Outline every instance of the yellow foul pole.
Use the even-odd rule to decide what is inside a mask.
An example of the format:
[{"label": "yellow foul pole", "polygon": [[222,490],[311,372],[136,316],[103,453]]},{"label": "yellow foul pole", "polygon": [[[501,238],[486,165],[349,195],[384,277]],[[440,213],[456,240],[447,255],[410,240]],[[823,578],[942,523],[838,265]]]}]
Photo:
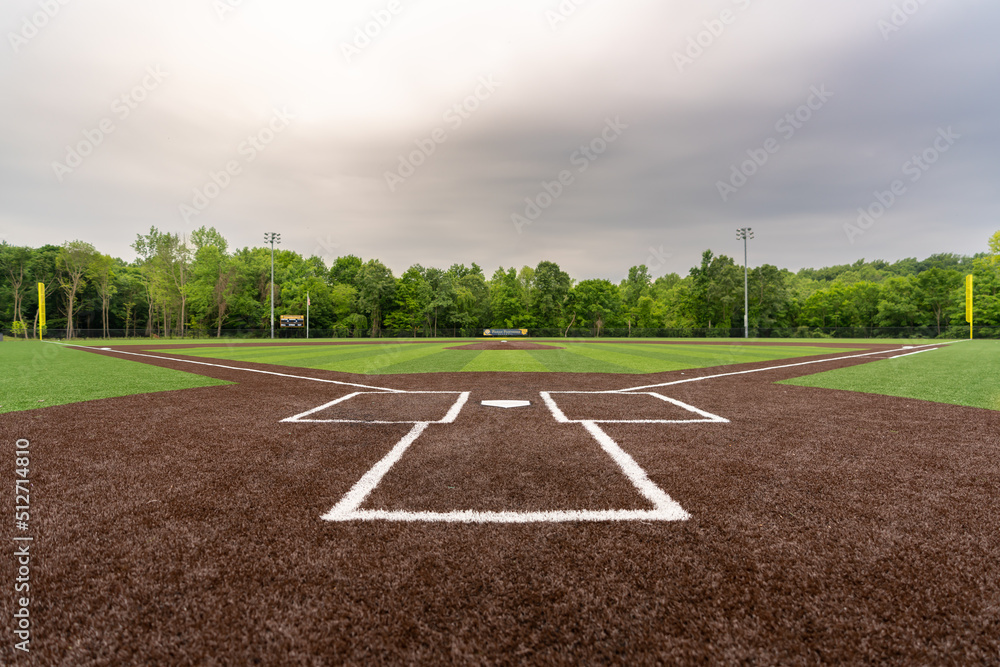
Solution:
[{"label": "yellow foul pole", "polygon": [[970,339],[973,339],[973,274],[966,275],[966,319],[970,326]]},{"label": "yellow foul pole", "polygon": [[39,340],[42,340],[42,331],[46,324],[45,293],[45,288],[44,283],[39,282],[37,285],[38,287],[38,303],[39,301],[38,310],[38,332]]}]

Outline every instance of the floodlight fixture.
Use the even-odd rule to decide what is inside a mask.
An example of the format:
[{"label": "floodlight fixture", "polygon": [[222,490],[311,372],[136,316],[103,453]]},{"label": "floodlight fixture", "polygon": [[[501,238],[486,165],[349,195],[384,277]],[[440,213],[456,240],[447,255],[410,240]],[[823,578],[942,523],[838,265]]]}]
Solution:
[{"label": "floodlight fixture", "polygon": [[744,244],[744,337],[748,339],[748,275],[747,252],[747,244],[749,240],[754,238],[752,228],[748,227],[737,228],[737,240],[743,240]]}]

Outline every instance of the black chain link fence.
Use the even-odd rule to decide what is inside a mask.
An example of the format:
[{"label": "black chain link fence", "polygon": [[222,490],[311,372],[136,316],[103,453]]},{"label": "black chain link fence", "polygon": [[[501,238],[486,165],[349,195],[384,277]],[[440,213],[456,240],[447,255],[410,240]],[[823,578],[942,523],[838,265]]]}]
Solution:
[{"label": "black chain link fence", "polygon": [[[936,326],[920,327],[798,327],[750,328],[749,338],[858,339],[963,339],[969,337],[969,327],[965,325],[950,325],[940,327],[940,333]],[[693,339],[710,338],[738,339],[744,337],[744,328],[647,328],[605,327],[598,332],[589,328],[530,328],[527,336],[538,338],[689,338]],[[130,330],[110,329],[106,338],[101,329],[75,329],[73,338],[82,340],[111,339],[174,340],[178,339],[205,340],[216,338],[216,330],[192,329],[186,330],[183,335],[157,336],[136,335]],[[436,332],[424,329],[382,330],[376,338],[384,339],[401,338],[480,338],[484,330],[480,328],[438,328]],[[342,328],[311,328],[308,338],[371,339],[370,330],[359,331]],[[222,329],[221,337],[228,339],[270,339],[270,328],[239,328],[235,329]],[[1000,326],[973,326],[973,338],[1000,339]],[[306,330],[300,328],[276,329],[274,338],[287,339],[306,339]],[[67,330],[48,328],[43,335],[47,339],[65,340]],[[1,331],[5,337],[14,338],[8,328]]]}]

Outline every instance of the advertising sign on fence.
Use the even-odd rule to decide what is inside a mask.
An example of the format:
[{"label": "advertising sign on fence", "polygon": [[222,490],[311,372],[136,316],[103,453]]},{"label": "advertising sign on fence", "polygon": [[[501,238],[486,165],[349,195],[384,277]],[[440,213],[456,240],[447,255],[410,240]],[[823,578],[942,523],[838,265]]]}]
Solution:
[{"label": "advertising sign on fence", "polygon": [[527,329],[485,329],[482,335],[486,337],[501,336],[505,337],[518,336],[527,336]]}]

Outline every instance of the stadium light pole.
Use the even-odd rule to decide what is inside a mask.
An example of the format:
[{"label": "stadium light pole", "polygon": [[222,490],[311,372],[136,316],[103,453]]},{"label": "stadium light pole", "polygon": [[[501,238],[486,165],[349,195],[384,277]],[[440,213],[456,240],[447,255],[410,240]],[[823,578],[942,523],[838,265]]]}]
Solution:
[{"label": "stadium light pole", "polygon": [[748,280],[747,257],[747,245],[748,239],[754,239],[752,228],[749,227],[737,228],[737,239],[744,241],[744,296],[744,337],[748,339]]},{"label": "stadium light pole", "polygon": [[270,293],[269,297],[270,303],[270,338],[274,339],[274,305],[273,300],[274,278],[274,247],[275,243],[280,244],[280,233],[275,233],[265,233],[265,242],[269,242],[271,246],[271,270]]}]

